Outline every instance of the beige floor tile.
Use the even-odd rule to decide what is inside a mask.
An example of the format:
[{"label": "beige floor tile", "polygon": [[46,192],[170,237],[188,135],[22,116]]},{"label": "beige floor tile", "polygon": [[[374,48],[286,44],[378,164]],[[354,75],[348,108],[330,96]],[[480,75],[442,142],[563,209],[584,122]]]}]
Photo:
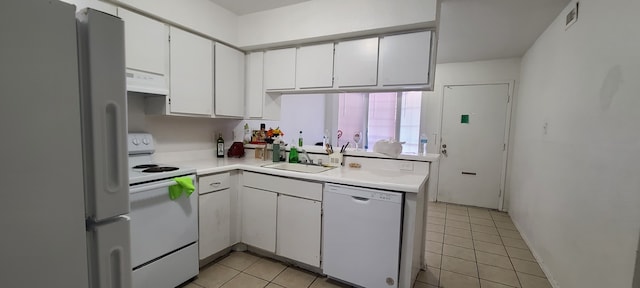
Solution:
[{"label": "beige floor tile", "polygon": [[[458,221],[450,219],[446,219],[446,225],[444,226],[451,226],[451,227],[464,229],[471,230],[471,227],[469,223],[468,222]],[[446,230],[446,227],[445,228]]]},{"label": "beige floor tile", "polygon": [[451,245],[445,244],[444,243],[443,251],[443,255],[454,257],[470,261],[476,261],[475,253],[473,249],[470,249]]},{"label": "beige floor tile", "polygon": [[471,239],[472,237],[471,230],[464,229],[452,227],[453,226],[446,226],[444,234],[447,235],[451,235],[460,237],[467,238]]},{"label": "beige floor tile", "polygon": [[515,225],[509,222],[503,222],[497,221],[499,222],[495,222],[495,226],[499,228],[511,230],[513,230],[517,231],[517,229]]},{"label": "beige floor tile", "polygon": [[447,204],[443,202],[430,202],[432,201],[428,202],[428,206],[431,207],[439,207],[446,208],[446,206]]},{"label": "beige floor tile", "polygon": [[523,260],[533,261],[536,262],[536,260],[528,249],[523,249],[512,247],[507,246],[506,249],[509,257],[511,258],[515,258]]},{"label": "beige floor tile", "polygon": [[530,275],[523,273],[518,272],[517,274],[521,284],[522,284],[522,288],[552,288],[552,287],[547,279]]},{"label": "beige floor tile", "polygon": [[493,227],[495,226],[494,221],[489,219],[485,219],[473,217],[470,218],[470,223],[475,224],[487,226]]},{"label": "beige floor tile", "polygon": [[459,246],[465,248],[474,249],[473,242],[471,239],[455,236],[449,235],[445,235],[444,238],[444,244]]},{"label": "beige floor tile", "polygon": [[443,257],[439,254],[434,253],[430,252],[426,252],[425,254],[427,267],[428,266],[430,266],[436,268],[440,268],[441,266],[441,257]]},{"label": "beige floor tile", "polygon": [[266,286],[269,282],[247,274],[241,273],[223,285],[221,288],[262,288]]},{"label": "beige floor tile", "polygon": [[440,271],[442,270],[435,268],[431,267],[427,267],[427,271],[421,271],[419,272],[417,277],[417,281],[437,286],[439,285]]},{"label": "beige floor tile", "polygon": [[202,288],[202,286],[200,286],[194,283],[190,283],[184,286],[181,287],[183,288]]},{"label": "beige floor tile", "polygon": [[259,257],[245,252],[233,252],[225,258],[217,263],[241,271],[247,268],[260,259]]},{"label": "beige floor tile", "polygon": [[288,288],[292,288],[307,287],[316,279],[316,275],[306,271],[291,267],[289,267],[281,273],[271,282]]},{"label": "beige floor tile", "polygon": [[448,256],[443,256],[442,261],[441,270],[446,271],[453,272],[465,275],[474,277],[478,277],[478,272],[476,262],[469,261],[461,259]]},{"label": "beige floor tile", "polygon": [[522,239],[520,233],[517,231],[500,228],[498,228],[498,231],[501,237],[505,237],[517,239]]},{"label": "beige floor tile", "polygon": [[480,286],[478,278],[473,277],[460,274],[442,270],[440,278],[440,287],[445,288],[479,288]]},{"label": "beige floor tile", "polygon": [[520,287],[520,282],[519,284],[518,278],[515,272],[516,271],[504,269],[497,267],[479,263],[478,266],[478,271],[481,279],[483,279],[515,287]]},{"label": "beige floor tile", "polygon": [[430,224],[438,224],[443,225],[445,224],[445,220],[444,218],[432,217],[427,217],[427,223]]},{"label": "beige floor tile", "polygon": [[451,214],[451,212],[447,212],[446,220],[453,220],[461,222],[469,223],[469,216],[463,215]]},{"label": "beige floor tile", "polygon": [[479,251],[476,251],[477,262],[484,264],[498,267],[510,270],[513,270],[513,266],[510,260],[507,256],[503,256],[496,254]]},{"label": "beige floor tile", "polygon": [[499,235],[498,230],[494,227],[484,226],[486,225],[471,224],[471,229],[472,231],[476,231],[486,233],[488,234]]},{"label": "beige floor tile", "polygon": [[514,286],[509,286],[498,283],[485,280],[484,279],[480,279],[480,282],[481,288],[511,288]]},{"label": "beige floor tile", "polygon": [[426,234],[426,239],[430,241],[438,242],[442,243],[443,241],[444,234],[442,233],[428,231]]},{"label": "beige floor tile", "polygon": [[497,244],[502,245],[502,238],[501,240],[500,236],[486,233],[483,232],[473,231],[472,234],[474,240],[475,240]]},{"label": "beige floor tile", "polygon": [[491,212],[492,219],[496,222],[503,222],[512,223],[512,221],[508,214],[502,213],[495,213]]},{"label": "beige floor tile", "polygon": [[438,288],[438,286],[436,286],[421,282],[415,282],[414,286],[412,287],[415,288]]},{"label": "beige floor tile", "polygon": [[541,277],[546,278],[546,276],[538,264],[538,263],[530,261],[522,260],[514,258],[512,258],[511,261],[516,271]]},{"label": "beige floor tile", "polygon": [[273,283],[269,283],[265,288],[284,288],[284,287]]},{"label": "beige floor tile", "polygon": [[468,210],[467,206],[455,204],[447,204],[447,210],[455,210],[468,211]]},{"label": "beige floor tile", "polygon": [[251,275],[268,281],[272,281],[276,276],[284,270],[287,266],[278,261],[271,260],[271,259],[262,258],[247,268],[244,272]]},{"label": "beige floor tile", "polygon": [[428,217],[442,218],[446,218],[446,214],[444,213],[437,212],[433,211],[428,211],[427,214]]},{"label": "beige floor tile", "polygon": [[501,238],[504,245],[507,246],[514,247],[522,249],[529,249],[524,240],[506,237],[503,237]]},{"label": "beige floor tile", "polygon": [[443,247],[443,243],[432,241],[428,241],[427,239],[425,249],[428,252],[436,253],[438,254],[442,254]]},{"label": "beige floor tile", "polygon": [[469,209],[469,211],[468,212],[470,217],[479,218],[484,219],[493,220],[490,213],[486,210],[475,210]]},{"label": "beige floor tile", "polygon": [[505,247],[501,245],[489,243],[487,242],[478,241],[474,241],[474,247],[476,251],[480,251],[485,252],[502,255],[504,256],[508,256],[507,251],[505,251]]},{"label": "beige floor tile", "polygon": [[446,213],[448,217],[452,215],[462,216],[464,217],[468,217],[468,212],[467,210],[453,209],[448,209]]},{"label": "beige floor tile", "polygon": [[208,288],[216,288],[220,287],[225,283],[240,273],[240,271],[219,264],[215,264],[202,269],[199,273],[198,278],[194,280],[195,284]]},{"label": "beige floor tile", "polygon": [[346,288],[351,287],[351,286],[329,279],[325,277],[319,277],[308,287],[311,288]]},{"label": "beige floor tile", "polygon": [[435,224],[427,223],[426,228],[427,231],[433,232],[444,233],[444,227],[446,226],[439,224]]}]

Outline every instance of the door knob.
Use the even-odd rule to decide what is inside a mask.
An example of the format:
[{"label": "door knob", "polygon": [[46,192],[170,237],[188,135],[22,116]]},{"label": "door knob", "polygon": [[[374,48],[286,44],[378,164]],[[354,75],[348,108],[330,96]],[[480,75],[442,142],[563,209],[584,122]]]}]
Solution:
[{"label": "door knob", "polygon": [[445,149],[443,149],[442,152],[443,155],[447,156],[447,150]]},{"label": "door knob", "polygon": [[447,146],[446,144],[442,144],[442,148],[445,148],[446,150]]}]

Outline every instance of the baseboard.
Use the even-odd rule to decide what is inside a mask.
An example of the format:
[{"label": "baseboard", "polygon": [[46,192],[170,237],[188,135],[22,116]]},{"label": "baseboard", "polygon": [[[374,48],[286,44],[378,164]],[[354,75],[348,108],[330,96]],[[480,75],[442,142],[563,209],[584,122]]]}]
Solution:
[{"label": "baseboard", "polygon": [[528,237],[523,233],[523,229],[521,229],[521,227],[513,217],[511,217],[512,221],[518,230],[524,241],[529,248],[529,249],[541,268],[543,272],[549,281],[549,282],[553,288],[560,288],[560,286],[554,278],[553,278],[551,273],[549,269],[544,262],[542,258],[535,250],[528,239]]}]

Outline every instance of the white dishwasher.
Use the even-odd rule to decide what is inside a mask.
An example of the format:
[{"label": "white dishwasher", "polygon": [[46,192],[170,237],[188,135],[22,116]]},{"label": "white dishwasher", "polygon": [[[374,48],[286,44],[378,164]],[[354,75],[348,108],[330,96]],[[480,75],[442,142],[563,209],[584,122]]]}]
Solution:
[{"label": "white dishwasher", "polygon": [[360,286],[370,288],[397,287],[399,269],[401,234],[403,193],[392,192],[333,184],[326,184],[323,197],[323,272],[333,278],[351,283]]}]

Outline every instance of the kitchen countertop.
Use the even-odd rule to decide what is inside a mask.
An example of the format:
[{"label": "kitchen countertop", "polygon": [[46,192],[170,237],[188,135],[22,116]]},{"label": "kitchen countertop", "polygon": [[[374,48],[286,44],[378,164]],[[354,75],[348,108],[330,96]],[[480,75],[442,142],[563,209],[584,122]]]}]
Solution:
[{"label": "kitchen countertop", "polygon": [[265,161],[251,157],[235,158],[226,158],[219,158],[183,161],[167,163],[181,166],[195,168],[198,176],[235,170],[242,170],[292,178],[330,183],[343,184],[371,188],[403,192],[416,193],[425,185],[430,173],[417,173],[410,171],[387,170],[381,169],[351,168],[347,166],[339,167],[326,171],[318,173],[308,173],[274,169],[261,166],[274,163],[270,161]]}]

